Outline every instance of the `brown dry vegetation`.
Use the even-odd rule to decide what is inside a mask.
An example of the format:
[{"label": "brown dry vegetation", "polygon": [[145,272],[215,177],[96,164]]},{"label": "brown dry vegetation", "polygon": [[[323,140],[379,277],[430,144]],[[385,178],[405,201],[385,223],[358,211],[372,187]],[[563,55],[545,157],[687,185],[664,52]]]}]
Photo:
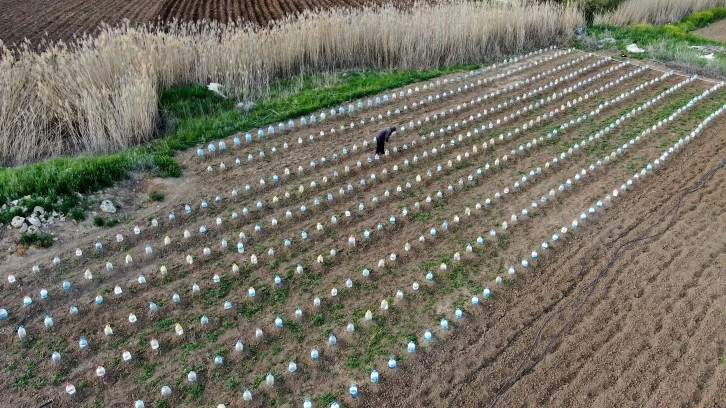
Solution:
[{"label": "brown dry vegetation", "polygon": [[[3,306],[12,317],[0,323],[0,345],[6,351],[1,381],[9,404],[32,407],[52,398],[56,407],[98,404],[128,406],[136,399],[159,403],[162,384],[172,387],[171,405],[241,405],[244,388],[252,390],[254,406],[301,405],[306,395],[320,408],[333,398],[349,406],[481,406],[490,400],[522,361],[542,322],[588,284],[607,261],[606,245],[618,246],[651,225],[660,225],[659,213],[668,217],[672,196],[712,167],[724,154],[723,117],[618,198],[608,201],[603,198],[726,102],[726,90],[712,93],[668,125],[652,132],[545,203],[540,198],[668,115],[714,84],[700,80],[689,82],[554,166],[543,165],[624,114],[686,78],[577,52],[555,55],[552,50],[467,77],[462,73],[397,90],[395,101],[233,148],[232,138],[226,139],[228,150],[197,158],[193,151],[182,154],[186,171],[181,182],[167,184],[166,201],[110,230],[91,229],[46,251],[31,248],[23,258],[12,254],[3,260],[3,272],[15,275],[19,283],[0,282]],[[717,391],[724,380],[723,336],[715,338],[723,304],[723,280],[717,275],[723,264],[723,228],[715,228],[711,244],[688,247],[704,256],[680,259],[676,234],[622,256],[627,269],[612,269],[575,319],[576,327],[502,400],[506,405],[543,404],[570,406],[596,401],[602,406],[671,401],[717,407],[724,401]],[[673,230],[692,242],[723,219],[723,171],[700,192],[702,204],[690,197],[683,203],[685,217]],[[392,138],[387,156],[368,162],[373,146],[363,146],[381,122],[408,127]],[[549,237],[600,199],[605,207],[555,244]],[[511,277],[506,270],[547,239],[552,247]],[[512,99],[570,75],[530,100]],[[529,103],[554,93],[567,94],[531,109]],[[539,139],[556,125],[573,120],[552,139]],[[413,103],[448,90],[453,94],[415,107]],[[354,400],[346,395],[351,381],[359,384],[361,397]],[[74,397],[64,395],[64,381],[71,381],[80,389]],[[621,99],[615,97],[657,78],[661,80]],[[381,373],[382,383],[374,386],[367,378],[373,367]],[[491,130],[474,133],[474,128],[508,117]],[[20,342],[14,330],[22,322],[30,338]],[[672,396],[677,388],[661,384],[688,384],[688,394]],[[245,232],[245,254],[235,251],[240,232]],[[78,337],[87,336],[91,350],[78,350]],[[273,389],[263,383],[268,371],[278,378]],[[42,325],[45,314],[52,315],[56,325],[49,330]],[[149,350],[151,336],[161,341],[160,353]],[[396,372],[385,367],[391,355],[400,361]],[[575,122],[607,101],[599,115]],[[493,166],[481,177],[467,178],[488,163]],[[513,223],[510,217],[529,207],[530,214]],[[123,348],[132,352],[133,362],[119,361]],[[53,350],[63,353],[59,366],[49,360]],[[185,381],[188,370],[198,372],[197,384]],[[104,380],[94,376],[98,364],[107,368]],[[63,278],[74,283],[69,293],[59,288]],[[456,123],[460,128],[440,135],[439,128]],[[212,357],[223,354],[226,364],[215,368]],[[419,346],[411,356],[405,347],[412,338]],[[464,251],[480,235],[487,243]],[[298,373],[287,373],[288,361],[297,361]],[[338,336],[335,348],[326,344],[330,332]],[[149,314],[148,301],[159,304],[159,313]],[[449,331],[438,328],[441,317],[451,322]],[[98,254],[93,248],[98,235],[105,246]],[[534,119],[559,107],[555,118]],[[233,351],[238,338],[246,345],[243,353]],[[311,348],[320,350],[320,361],[309,359]],[[484,108],[494,108],[487,118],[475,119]],[[25,295],[34,297],[33,306],[21,307]],[[184,326],[184,336],[173,333],[176,321]],[[433,332],[433,343],[422,340],[426,328]],[[68,315],[71,303],[80,307],[79,316]],[[102,330],[110,322],[115,333],[107,338]],[[453,317],[456,306],[464,310],[463,321]],[[49,300],[39,299],[40,288],[49,289]],[[388,111],[405,105],[408,109],[388,117]],[[409,122],[421,118],[424,124],[410,130]],[[490,286],[494,295],[486,300],[481,290]],[[106,298],[100,307],[92,300],[100,293]],[[209,326],[200,327],[201,314],[209,316]],[[140,320],[132,326],[127,319],[132,311]],[[478,307],[469,302],[475,293],[482,299]],[[254,338],[258,326],[266,335],[261,341]],[[251,285],[258,293],[253,300],[246,295]],[[285,321],[282,329],[274,326],[276,315]],[[233,303],[232,311],[221,308],[227,298]],[[171,302],[174,291],[181,295],[181,304]],[[356,237],[356,248],[348,248],[348,237]],[[375,231],[368,241],[362,236],[365,229]],[[50,264],[56,254],[62,259],[59,267]],[[112,274],[105,270],[107,260],[115,264]],[[275,274],[284,278],[281,286],[273,284]],[[383,298],[389,301],[389,310],[379,309]],[[124,290],[121,296],[112,294],[116,284]],[[293,316],[297,307],[304,311],[301,320]],[[364,320],[365,310],[372,310],[373,320]],[[192,283],[199,283],[200,293],[192,294]],[[349,321],[355,325],[355,333],[345,331]],[[547,338],[560,327],[546,327]],[[435,239],[428,233],[433,226],[439,230]],[[558,67],[556,74],[535,77]],[[348,128],[364,118],[366,125]],[[506,164],[494,160],[508,154]]]}]

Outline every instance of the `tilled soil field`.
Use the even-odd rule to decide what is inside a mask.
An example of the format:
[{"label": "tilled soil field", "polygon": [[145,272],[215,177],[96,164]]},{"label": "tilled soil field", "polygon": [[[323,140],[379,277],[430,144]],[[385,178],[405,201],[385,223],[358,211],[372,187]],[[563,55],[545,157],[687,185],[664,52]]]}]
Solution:
[{"label": "tilled soil field", "polygon": [[726,20],[720,20],[705,27],[694,31],[694,34],[700,35],[707,38],[714,40],[721,41],[726,41]]},{"label": "tilled soil field", "polygon": [[[134,0],[127,1],[105,0],[91,2],[79,0],[65,0],[57,2],[51,2],[36,0],[23,1],[13,0],[0,0],[0,39],[7,45],[19,44],[27,38],[35,45],[45,39],[53,41],[62,40],[69,41],[86,33],[94,35],[102,23],[113,25],[124,23],[137,24],[178,21],[197,21],[204,20],[225,23],[232,21],[265,26],[270,22],[312,11],[346,7],[361,7],[384,4],[382,0],[337,0],[333,1],[307,0]],[[396,5],[408,5],[414,2],[406,0],[395,1]]]},{"label": "tilled soil field", "polygon": [[[150,181],[165,186],[167,201],[116,226],[3,260],[2,304],[9,316],[0,322],[0,343],[5,350],[3,380],[13,406],[36,406],[52,400],[54,406],[128,406],[141,399],[148,406],[304,406],[449,406],[575,406],[686,405],[723,406],[724,360],[724,228],[723,200],[726,135],[722,112],[726,95],[720,84],[573,50],[545,50],[472,72],[464,72],[387,92],[267,128],[248,131],[179,156],[186,173],[179,181]],[[374,158],[372,136],[379,127],[398,125],[385,156]]]},{"label": "tilled soil field", "polygon": [[0,39],[7,46],[19,45],[27,38],[32,44],[33,49],[43,41],[55,41],[59,40],[70,41],[87,33],[92,35],[96,33],[102,23],[113,25],[121,24],[126,19],[135,24],[140,24],[156,21],[164,4],[164,0],[134,0],[130,1],[104,0],[91,2],[80,0],[68,0],[57,2],[51,2],[40,0],[19,1],[15,0],[0,0]]}]

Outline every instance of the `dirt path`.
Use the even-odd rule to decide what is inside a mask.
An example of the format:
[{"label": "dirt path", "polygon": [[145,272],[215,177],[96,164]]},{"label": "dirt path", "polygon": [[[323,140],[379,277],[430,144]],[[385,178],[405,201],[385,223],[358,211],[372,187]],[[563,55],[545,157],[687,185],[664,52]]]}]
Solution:
[{"label": "dirt path", "polygon": [[698,35],[714,40],[726,42],[726,18],[695,31],[692,33]]}]

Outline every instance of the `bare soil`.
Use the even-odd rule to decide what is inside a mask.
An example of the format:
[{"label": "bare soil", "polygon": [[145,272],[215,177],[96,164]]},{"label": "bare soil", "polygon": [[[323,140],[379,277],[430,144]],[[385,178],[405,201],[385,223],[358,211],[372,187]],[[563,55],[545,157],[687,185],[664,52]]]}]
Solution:
[{"label": "bare soil", "polygon": [[[726,381],[726,337],[720,327],[726,319],[725,302],[726,231],[723,207],[726,193],[726,172],[723,168],[702,184],[697,182],[726,159],[726,124],[723,119],[710,132],[711,137],[698,140],[658,175],[658,182],[644,184],[585,231],[570,239],[563,251],[557,251],[533,271],[519,277],[518,285],[500,296],[491,308],[476,314],[460,326],[456,336],[430,351],[406,362],[405,368],[392,375],[385,385],[375,391],[374,403],[384,403],[388,406],[482,406],[497,402],[497,406],[686,406],[719,407],[726,405],[722,390]],[[610,268],[605,268],[617,252],[618,256]]]},{"label": "bare soil", "polygon": [[[35,47],[45,41],[71,41],[86,34],[94,35],[103,23],[111,25],[123,24],[127,20],[131,25],[163,22],[169,22],[173,20],[189,21],[210,20],[223,23],[239,21],[264,26],[271,22],[308,11],[347,7],[359,8],[385,3],[380,0],[344,0],[326,1],[314,0],[300,1],[278,0],[241,0],[237,1],[215,0],[103,0],[91,2],[79,0],[65,0],[57,2],[38,0],[21,1],[17,0],[0,0],[0,39],[7,45],[19,45],[27,38]],[[410,0],[397,0],[396,5],[406,5],[413,4]]]},{"label": "bare soil", "polygon": [[726,19],[723,19],[693,32],[694,34],[698,35],[714,40],[726,42]]},{"label": "bare soil", "polygon": [[[571,153],[565,161],[546,169],[544,163],[684,78],[676,74],[602,109],[601,114],[561,130],[555,139],[524,148],[527,142],[662,74],[650,69],[614,84],[615,79],[639,68],[631,64],[605,74],[619,62],[611,61],[557,84],[530,101],[515,101],[480,120],[468,118],[595,62],[597,55],[562,68],[582,55],[575,51],[472,89],[463,88],[479,77],[436,85],[386,105],[235,148],[199,159],[192,151],[179,155],[185,169],[182,179],[135,179],[99,195],[119,203],[118,227],[94,228],[91,220],[54,226],[58,242],[49,249],[8,252],[18,235],[3,229],[0,293],[11,318],[0,322],[2,385],[12,406],[36,406],[53,399],[53,406],[130,406],[136,398],[161,405],[160,387],[165,384],[173,389],[167,406],[243,405],[242,390],[250,388],[254,406],[301,406],[305,396],[321,407],[335,399],[348,406],[484,406],[499,395],[498,406],[613,406],[723,406],[725,336],[720,331],[724,317],[724,171],[717,172],[674,209],[678,194],[726,157],[726,123],[722,116],[682,151],[579,229],[540,253],[539,260],[510,278],[505,271],[545,240],[692,129],[726,99],[725,90],[710,95],[677,120],[655,132],[546,203],[538,201],[543,196],[713,84],[699,80],[686,85],[612,131],[598,143]],[[367,162],[373,147],[361,145],[382,124],[402,124],[437,113],[430,124],[394,135],[385,157]],[[558,72],[471,106],[472,99],[559,66]],[[591,91],[599,92],[535,126],[528,121]],[[380,123],[329,134],[329,128],[383,114]],[[414,109],[412,103],[429,94],[461,87],[463,91]],[[475,177],[476,169],[519,150],[506,164]],[[567,95],[522,113],[523,106],[562,90]],[[651,237],[626,246],[610,269],[602,271],[617,249],[644,232]],[[486,78],[554,53],[550,52],[486,72]],[[473,129],[505,116],[512,119],[478,135]],[[346,395],[351,382],[358,383],[361,395],[357,400]],[[405,104],[412,108],[389,119],[386,111]],[[164,190],[163,203],[149,201],[149,192]],[[66,380],[79,389],[73,398],[63,393]],[[368,380],[372,368],[382,373],[379,385]],[[438,129],[456,122],[460,129],[440,135]],[[91,350],[79,350],[79,335],[87,337]],[[15,332],[22,323],[29,337],[21,342]],[[276,376],[274,389],[264,384],[268,371]],[[333,148],[340,154],[344,145],[350,153],[332,161]],[[94,376],[98,364],[107,368],[104,379]],[[63,355],[59,365],[49,359],[55,349]],[[327,135],[311,143],[307,137],[322,130]],[[419,345],[415,354],[405,352],[411,339]],[[123,349],[133,354],[131,363],[120,361]],[[54,328],[44,328],[44,315],[53,316]],[[386,368],[391,355],[399,361],[397,370]],[[159,352],[149,349],[151,337],[161,342]],[[191,369],[199,376],[194,385],[185,379]],[[246,344],[243,353],[233,351],[238,338]],[[530,178],[516,190],[511,186],[525,175]],[[177,321],[185,328],[182,337],[173,332]],[[433,342],[423,340],[424,328],[433,332]],[[71,291],[60,289],[64,278],[74,285]],[[318,362],[309,358],[312,347],[321,353]],[[224,366],[214,366],[214,355],[224,356]],[[484,286],[492,287],[492,299],[483,298]],[[22,307],[23,296],[32,296],[33,305]],[[297,373],[287,372],[291,359],[297,362]],[[440,329],[441,318],[449,319],[450,330]],[[102,333],[106,323],[114,328],[112,337]],[[243,255],[235,250],[240,239],[246,244]],[[475,293],[482,299],[478,307],[469,302]],[[476,236],[485,236],[485,246],[475,246]],[[327,345],[330,332],[338,338],[335,346]],[[159,306],[158,314],[149,312],[150,300]],[[68,315],[71,304],[80,308],[77,316]],[[465,313],[461,321],[453,315],[458,306]],[[47,288],[50,298],[40,300],[40,289]],[[356,248],[348,248],[349,236],[356,237]],[[264,338],[255,339],[255,328],[263,329]],[[99,307],[93,300],[100,293],[105,299]],[[138,323],[128,323],[129,313],[137,315]],[[294,317],[296,307],[304,311],[301,320]],[[200,324],[202,314],[210,318],[207,327]],[[277,315],[283,319],[283,328],[274,326]],[[576,83],[599,74],[591,84]],[[416,154],[420,162],[403,165]],[[278,184],[271,183],[272,174],[281,176]],[[350,183],[355,190],[339,194]],[[104,250],[93,250],[98,239]],[[176,291],[182,302],[171,302]],[[50,263],[57,254],[61,266]],[[229,299],[232,311],[221,307]],[[385,298],[390,309],[379,308]],[[294,174],[283,176],[286,165]]]}]

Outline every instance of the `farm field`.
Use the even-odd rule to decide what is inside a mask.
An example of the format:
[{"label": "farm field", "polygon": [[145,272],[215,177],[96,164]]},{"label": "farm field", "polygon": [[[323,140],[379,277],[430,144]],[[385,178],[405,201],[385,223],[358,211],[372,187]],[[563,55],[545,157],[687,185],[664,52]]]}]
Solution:
[{"label": "farm field", "polygon": [[[120,24],[127,20],[132,24],[140,24],[178,20],[185,21],[213,20],[225,23],[239,20],[265,26],[268,22],[308,11],[338,7],[361,7],[369,5],[383,4],[381,0],[343,0],[329,1],[307,0],[298,1],[282,0],[259,1],[255,0],[138,0],[127,1],[105,0],[90,2],[79,0],[67,0],[55,3],[36,0],[25,1],[9,0],[0,0],[0,9],[4,10],[0,17],[0,39],[7,45],[18,44],[27,38],[34,44],[38,44],[44,37],[53,40],[70,40],[85,33],[94,34],[101,23],[113,25]],[[405,0],[398,4],[408,4]]]},{"label": "farm field", "polygon": [[[301,118],[242,133],[177,156],[186,168],[182,179],[157,181],[165,186],[166,202],[116,226],[4,260],[1,306],[9,315],[0,321],[0,346],[5,349],[2,381],[12,406],[36,406],[53,399],[53,406],[130,406],[139,399],[149,406],[241,406],[302,406],[307,398],[313,406],[472,406],[493,402],[504,385],[510,385],[499,401],[504,407],[550,403],[556,406],[650,404],[723,406],[725,336],[717,328],[724,319],[724,171],[710,171],[724,165],[726,135],[722,113],[726,98],[722,84],[569,49],[547,49],[471,72],[458,73],[354,101]],[[384,157],[373,157],[372,137],[378,127],[398,125]],[[679,194],[699,180],[699,187],[679,201]],[[620,258],[604,270],[616,250]],[[507,381],[522,370],[522,380]]]},{"label": "farm field", "polygon": [[724,19],[711,24],[703,28],[694,31],[694,34],[700,35],[707,38],[718,41],[726,42],[726,19]]}]

